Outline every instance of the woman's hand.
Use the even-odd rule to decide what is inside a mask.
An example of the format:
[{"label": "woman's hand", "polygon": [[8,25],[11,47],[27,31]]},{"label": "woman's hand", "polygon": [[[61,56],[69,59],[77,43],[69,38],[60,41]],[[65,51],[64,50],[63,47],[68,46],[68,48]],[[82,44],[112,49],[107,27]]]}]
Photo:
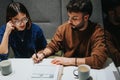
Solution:
[{"label": "woman's hand", "polygon": [[55,59],[54,57],[54,61],[53,59],[51,63],[59,65],[74,65],[75,59],[74,58],[70,58],[60,57],[56,57]]},{"label": "woman's hand", "polygon": [[8,34],[10,34],[12,30],[16,29],[15,28],[12,22],[10,21],[6,24],[6,28],[5,32]]}]

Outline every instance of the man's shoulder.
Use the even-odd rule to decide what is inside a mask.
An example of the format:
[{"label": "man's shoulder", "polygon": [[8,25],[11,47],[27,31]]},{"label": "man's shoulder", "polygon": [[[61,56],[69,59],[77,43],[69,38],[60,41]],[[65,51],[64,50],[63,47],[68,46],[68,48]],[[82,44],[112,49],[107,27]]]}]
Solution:
[{"label": "man's shoulder", "polygon": [[105,29],[104,28],[102,25],[98,24],[97,23],[95,29],[101,30]]},{"label": "man's shoulder", "polygon": [[58,27],[58,28],[62,28],[65,29],[70,27],[70,24],[67,22],[65,22]]}]

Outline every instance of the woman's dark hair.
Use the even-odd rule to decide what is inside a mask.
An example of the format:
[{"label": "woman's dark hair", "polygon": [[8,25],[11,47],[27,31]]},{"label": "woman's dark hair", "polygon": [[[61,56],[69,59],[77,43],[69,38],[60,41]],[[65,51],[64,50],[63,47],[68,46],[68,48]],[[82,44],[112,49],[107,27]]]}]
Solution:
[{"label": "woman's dark hair", "polygon": [[89,14],[89,16],[91,16],[93,8],[92,4],[90,0],[70,0],[70,1],[66,7],[68,12],[71,12],[69,13],[74,12],[81,12],[85,14]]},{"label": "woman's dark hair", "polygon": [[10,21],[11,19],[17,15],[19,14],[17,13],[22,13],[26,14],[27,19],[28,17],[28,22],[26,24],[26,28],[29,29],[30,29],[31,25],[31,20],[28,12],[26,8],[22,3],[17,2],[13,2],[11,3],[7,6],[7,10],[6,13],[7,11],[6,16],[6,22]]}]

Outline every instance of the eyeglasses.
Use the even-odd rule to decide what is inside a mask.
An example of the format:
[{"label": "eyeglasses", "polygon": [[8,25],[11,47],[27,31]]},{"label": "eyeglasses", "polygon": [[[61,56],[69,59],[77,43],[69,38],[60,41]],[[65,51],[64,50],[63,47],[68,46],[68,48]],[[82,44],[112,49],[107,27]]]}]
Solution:
[{"label": "eyeglasses", "polygon": [[24,18],[20,20],[12,20],[14,25],[18,26],[22,23],[21,22],[25,24],[28,22],[28,18]]}]

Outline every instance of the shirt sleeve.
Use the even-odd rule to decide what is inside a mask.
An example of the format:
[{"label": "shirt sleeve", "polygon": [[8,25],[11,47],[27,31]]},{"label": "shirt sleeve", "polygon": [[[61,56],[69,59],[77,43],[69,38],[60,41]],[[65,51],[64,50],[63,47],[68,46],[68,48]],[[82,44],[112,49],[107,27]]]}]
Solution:
[{"label": "shirt sleeve", "polygon": [[96,28],[96,29],[91,38],[91,46],[92,52],[91,50],[91,55],[92,56],[88,57],[85,58],[86,62],[85,60],[86,64],[87,64],[91,66],[93,68],[98,68],[99,69],[103,67],[107,59],[107,54],[106,56],[107,52],[106,54],[107,50],[105,43],[104,32],[105,31],[101,28]]},{"label": "shirt sleeve", "polygon": [[[0,27],[0,45],[2,40],[5,30],[5,27],[6,29],[5,25],[4,25]],[[8,54],[0,54],[0,61],[4,60],[8,58]]]},{"label": "shirt sleeve", "polygon": [[8,59],[8,54],[0,54],[0,61]]},{"label": "shirt sleeve", "polygon": [[106,39],[107,40],[106,43],[107,50],[108,52],[107,51],[108,55],[107,53],[108,57],[109,57],[113,60],[117,68],[118,67],[120,66],[120,51],[118,47],[120,47],[116,45],[117,43],[117,41],[115,41],[113,36],[107,32],[105,33],[110,35],[111,36],[107,36]]},{"label": "shirt sleeve", "polygon": [[45,48],[47,44],[47,42],[43,32],[41,28],[39,27],[38,31],[37,29],[37,33],[36,37],[37,35],[36,40],[36,46],[37,50],[41,50]]},{"label": "shirt sleeve", "polygon": [[51,41],[47,46],[47,48],[49,48],[52,52],[53,53],[57,52],[58,51],[62,48],[63,38],[63,32],[64,34],[63,30],[65,29],[61,29],[60,25],[57,30],[56,31],[56,32],[53,37]]},{"label": "shirt sleeve", "polygon": [[0,27],[0,43],[1,43],[5,30],[5,25],[4,25]]}]

